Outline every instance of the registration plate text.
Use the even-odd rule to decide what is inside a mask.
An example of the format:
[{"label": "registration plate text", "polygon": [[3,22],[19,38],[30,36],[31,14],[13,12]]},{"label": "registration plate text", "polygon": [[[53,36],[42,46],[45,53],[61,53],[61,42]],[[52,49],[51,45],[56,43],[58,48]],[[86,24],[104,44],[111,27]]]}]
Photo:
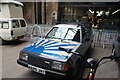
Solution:
[{"label": "registration plate text", "polygon": [[44,75],[46,74],[46,71],[43,69],[30,65],[28,65],[28,69],[29,68],[34,71],[40,73]]}]

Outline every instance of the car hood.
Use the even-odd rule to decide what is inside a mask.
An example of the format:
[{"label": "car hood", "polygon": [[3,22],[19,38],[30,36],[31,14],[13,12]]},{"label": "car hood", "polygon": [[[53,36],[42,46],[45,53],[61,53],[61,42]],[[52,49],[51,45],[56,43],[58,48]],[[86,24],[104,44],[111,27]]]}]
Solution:
[{"label": "car hood", "polygon": [[70,54],[64,51],[57,49],[60,47],[66,48],[67,49],[71,49],[75,48],[78,44],[77,42],[65,42],[58,40],[50,40],[44,39],[46,40],[41,40],[32,44],[22,50],[27,51],[40,55],[38,56],[49,58],[58,60],[61,59],[62,60],[67,58],[71,55]]}]

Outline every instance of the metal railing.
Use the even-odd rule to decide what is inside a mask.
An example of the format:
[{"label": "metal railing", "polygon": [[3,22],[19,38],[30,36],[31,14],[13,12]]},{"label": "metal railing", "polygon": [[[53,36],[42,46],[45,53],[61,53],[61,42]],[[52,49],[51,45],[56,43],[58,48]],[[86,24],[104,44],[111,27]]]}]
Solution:
[{"label": "metal railing", "polygon": [[44,24],[39,25],[33,24],[29,24],[28,27],[28,31],[27,36],[29,36],[29,37],[34,34],[39,35],[39,37],[42,36],[40,37],[44,37],[47,32],[54,26],[52,25],[42,25]]},{"label": "metal railing", "polygon": [[34,24],[36,25],[28,25],[28,32],[27,36],[30,37],[30,42],[34,42],[39,40],[45,37],[46,33],[54,26],[52,25],[38,25]]},{"label": "metal railing", "polygon": [[105,45],[112,45],[114,41],[115,40],[116,40],[119,35],[120,37],[120,31],[116,30],[104,29],[93,29],[93,36],[94,34],[93,41],[94,45],[97,44],[102,44],[104,49],[105,47]]},{"label": "metal railing", "polygon": [[[120,37],[120,31],[118,30],[104,29],[92,29],[93,31],[93,42],[95,47],[95,44],[102,44],[104,49],[105,47],[105,45],[112,45],[114,41],[115,40],[116,40],[119,35]],[[46,34],[53,26],[54,25],[31,25],[33,24],[29,25],[28,30],[28,36],[32,38],[35,36],[31,36],[32,35],[39,35],[35,37],[40,38],[43,38]]]}]

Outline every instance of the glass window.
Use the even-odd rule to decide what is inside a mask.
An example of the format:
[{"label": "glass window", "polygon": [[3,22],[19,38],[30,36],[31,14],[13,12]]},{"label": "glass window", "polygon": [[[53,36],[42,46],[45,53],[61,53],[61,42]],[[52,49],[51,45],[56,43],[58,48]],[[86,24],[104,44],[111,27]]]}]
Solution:
[{"label": "glass window", "polygon": [[7,29],[9,28],[9,26],[8,22],[0,22],[0,28]]},{"label": "glass window", "polygon": [[61,12],[60,17],[61,15],[60,21],[63,22],[67,22],[65,23],[70,22],[74,22],[72,23],[77,22],[82,22],[80,21],[85,22],[88,17],[87,18],[88,14],[87,16],[88,10],[88,8],[81,7],[81,8],[76,7],[72,7],[68,6],[70,7],[63,7],[61,8]]},{"label": "glass window", "polygon": [[76,30],[72,28],[68,28],[64,27],[65,28],[61,27],[58,27],[60,28],[57,27],[53,28],[50,32],[50,34],[49,32],[46,38],[57,39],[71,40],[74,38],[76,31]]},{"label": "glass window", "polygon": [[13,28],[19,28],[19,24],[18,20],[13,20],[12,23]]},{"label": "glass window", "polygon": [[83,23],[87,24],[85,23],[90,23],[90,26],[91,24],[93,28],[101,29],[105,29],[120,30],[120,11],[119,2],[111,2],[113,3],[109,2],[111,3],[107,2],[109,3],[103,2],[96,2],[92,3],[94,2],[86,3],[88,2],[84,3],[78,3],[80,2],[76,3],[66,2],[64,3],[60,3],[60,8],[61,10],[59,16],[60,16],[59,21],[62,23],[77,22]]},{"label": "glass window", "polygon": [[26,27],[25,21],[24,20],[20,20],[21,27]]},{"label": "glass window", "polygon": [[103,7],[105,8],[101,7],[97,7],[96,6],[95,11],[91,9],[91,11],[94,11],[94,14],[93,12],[95,19],[94,20],[94,24],[93,28],[102,29],[109,29],[116,30],[120,30],[119,26],[120,24],[119,25],[120,21],[120,11],[119,7]]},{"label": "glass window", "polygon": [[8,29],[9,27],[8,22],[3,22],[3,26],[2,24],[3,29]]},{"label": "glass window", "polygon": [[68,28],[59,27],[56,32],[55,34],[55,38],[56,37],[60,39],[64,39],[65,36],[68,29]]},{"label": "glass window", "polygon": [[0,30],[2,27],[2,22],[0,22]]},{"label": "glass window", "polygon": [[109,15],[107,16],[105,16],[104,22],[104,26],[103,24],[102,28],[109,29],[115,29],[120,30],[119,25],[120,27],[120,9],[118,8],[108,8],[109,12]]},{"label": "glass window", "polygon": [[47,36],[46,38],[56,38],[52,36],[55,36],[55,32],[56,32],[58,28],[56,27],[57,28],[53,28]]},{"label": "glass window", "polygon": [[65,39],[69,40],[73,39],[74,35],[75,37],[76,30],[75,30],[71,28],[70,28],[67,33],[65,37]]},{"label": "glass window", "polygon": [[82,27],[81,26],[82,34],[82,42],[86,42],[86,37],[87,37],[85,29]]}]

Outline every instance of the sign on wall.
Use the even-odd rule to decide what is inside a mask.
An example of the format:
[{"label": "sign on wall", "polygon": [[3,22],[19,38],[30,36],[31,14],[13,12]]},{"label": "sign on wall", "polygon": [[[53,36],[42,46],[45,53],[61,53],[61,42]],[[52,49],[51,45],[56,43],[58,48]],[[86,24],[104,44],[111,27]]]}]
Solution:
[{"label": "sign on wall", "polygon": [[57,19],[57,11],[53,11],[51,14],[51,18],[52,17],[56,19]]}]

